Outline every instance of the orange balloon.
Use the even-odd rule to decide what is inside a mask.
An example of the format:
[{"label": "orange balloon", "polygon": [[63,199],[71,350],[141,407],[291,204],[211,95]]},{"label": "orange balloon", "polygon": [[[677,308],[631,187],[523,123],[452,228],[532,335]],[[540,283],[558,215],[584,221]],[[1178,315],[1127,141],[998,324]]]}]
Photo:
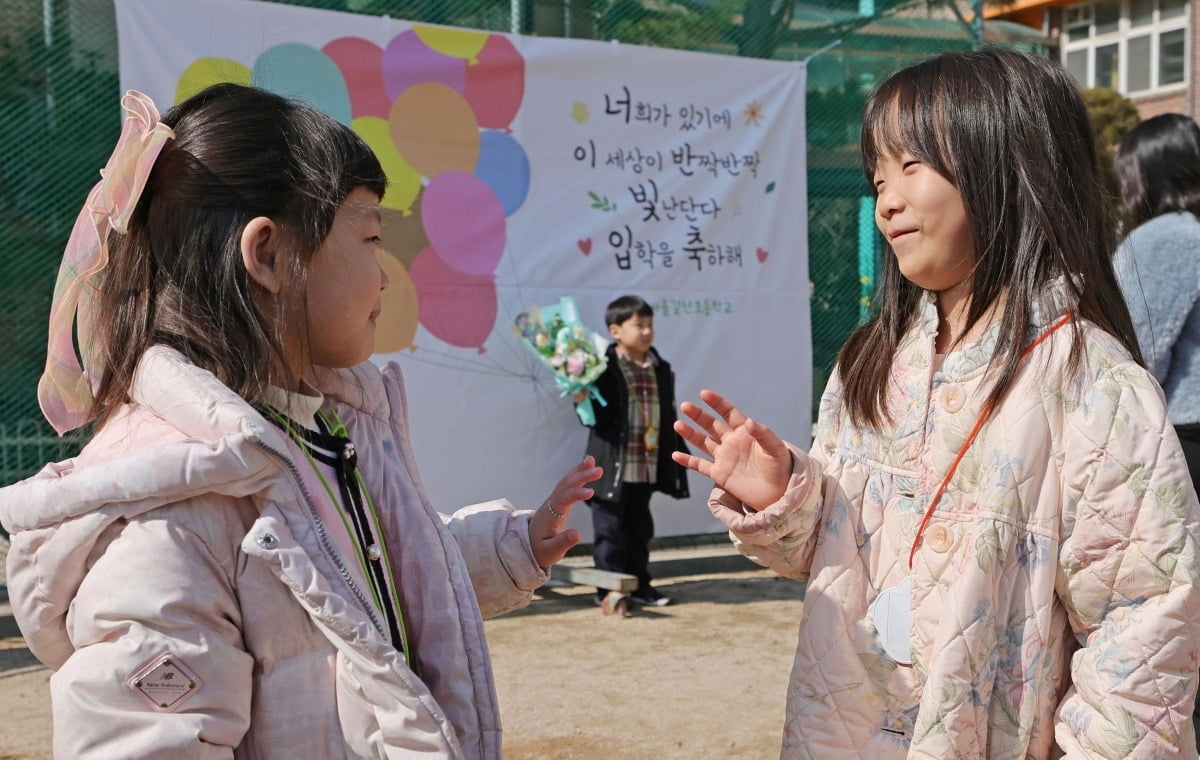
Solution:
[{"label": "orange balloon", "polygon": [[381,228],[382,247],[393,257],[397,259],[405,268],[409,267],[417,255],[429,245],[429,239],[424,229],[420,209],[421,195],[418,195],[407,214],[387,208],[381,208],[382,223]]},{"label": "orange balloon", "polygon": [[408,272],[398,259],[381,249],[377,257],[390,282],[381,295],[382,310],[376,326],[375,353],[392,353],[406,348],[413,349],[412,343],[418,324],[418,296]]},{"label": "orange balloon", "polygon": [[393,103],[389,119],[392,140],[402,156],[426,178],[432,178],[446,171],[455,171],[471,174],[475,171],[480,149],[480,135],[478,121],[470,105],[461,94],[443,84],[433,83],[421,83],[410,87],[400,94]]}]

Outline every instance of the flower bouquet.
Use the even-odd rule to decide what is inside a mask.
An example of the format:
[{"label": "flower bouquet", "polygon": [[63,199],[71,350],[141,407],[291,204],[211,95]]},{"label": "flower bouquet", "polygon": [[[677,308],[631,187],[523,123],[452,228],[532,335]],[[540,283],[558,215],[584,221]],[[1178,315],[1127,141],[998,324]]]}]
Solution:
[{"label": "flower bouquet", "polygon": [[535,306],[517,316],[512,328],[522,341],[553,373],[561,395],[576,399],[575,409],[582,423],[589,426],[595,423],[593,400],[604,406],[608,404],[593,385],[607,367],[607,341],[595,333],[588,331],[580,321],[573,297],[561,297],[559,304],[542,307]]}]

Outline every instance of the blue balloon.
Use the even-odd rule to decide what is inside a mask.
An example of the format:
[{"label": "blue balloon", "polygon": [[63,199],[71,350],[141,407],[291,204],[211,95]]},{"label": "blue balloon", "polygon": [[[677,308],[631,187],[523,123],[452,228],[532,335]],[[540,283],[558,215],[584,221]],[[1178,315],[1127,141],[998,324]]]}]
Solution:
[{"label": "blue balloon", "polygon": [[319,49],[301,43],[285,43],[270,48],[259,55],[254,64],[252,72],[252,83],[256,86],[284,96],[305,102],[345,125],[350,126],[352,117],[351,102],[345,79],[337,65],[331,58]]},{"label": "blue balloon", "polygon": [[479,157],[474,174],[491,188],[500,202],[505,216],[511,216],[523,203],[528,193],[530,181],[530,166],[526,153],[518,142],[505,132],[486,130],[481,133]]}]

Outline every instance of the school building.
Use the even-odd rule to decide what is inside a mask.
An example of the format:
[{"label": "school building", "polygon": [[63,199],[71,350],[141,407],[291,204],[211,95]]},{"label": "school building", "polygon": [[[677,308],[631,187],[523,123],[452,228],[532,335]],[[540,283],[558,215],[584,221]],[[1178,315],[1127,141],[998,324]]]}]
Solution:
[{"label": "school building", "polygon": [[1196,54],[1200,31],[1195,19],[1196,3],[1191,0],[1016,0],[1012,2],[988,4],[984,18],[1017,22],[1038,30],[1057,43],[1057,54],[1083,87],[1109,87],[1126,96],[1136,104],[1143,119],[1171,111],[1200,118],[1196,79],[1200,78],[1200,59]]}]

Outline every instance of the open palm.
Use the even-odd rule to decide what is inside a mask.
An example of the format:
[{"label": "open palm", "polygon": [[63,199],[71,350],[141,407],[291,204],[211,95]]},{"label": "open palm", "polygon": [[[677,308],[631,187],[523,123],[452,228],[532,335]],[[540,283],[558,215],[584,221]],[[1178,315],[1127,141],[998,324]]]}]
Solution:
[{"label": "open palm", "polygon": [[735,406],[719,394],[709,390],[701,390],[700,397],[716,414],[711,414],[695,404],[683,401],[679,410],[692,421],[694,427],[681,421],[675,423],[675,430],[688,442],[712,459],[679,452],[672,455],[676,462],[708,478],[752,509],[760,510],[782,498],[792,469],[792,455],[782,440],[769,428],[747,417]]}]

